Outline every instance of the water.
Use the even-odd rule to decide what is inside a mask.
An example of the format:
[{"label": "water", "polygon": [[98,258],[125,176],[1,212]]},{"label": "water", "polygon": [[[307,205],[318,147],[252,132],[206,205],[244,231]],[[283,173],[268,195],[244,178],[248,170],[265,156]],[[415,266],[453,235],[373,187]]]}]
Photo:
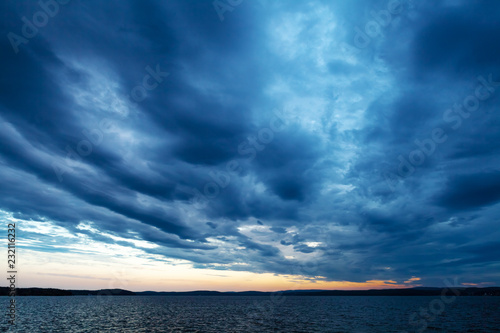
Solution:
[{"label": "water", "polygon": [[[71,296],[67,297],[16,297],[17,324],[15,329],[9,326],[5,314],[0,324],[0,331],[25,332],[216,332],[308,332],[384,332],[500,332],[500,297],[459,297],[447,300],[450,304],[446,304],[438,297],[364,297],[360,296],[334,297],[308,297],[292,296],[273,298],[261,296],[235,296],[231,297],[193,296],[129,296],[109,297],[87,296]],[[418,314],[420,310],[439,314],[433,318]],[[2,308],[6,309],[9,297],[0,297]]]}]

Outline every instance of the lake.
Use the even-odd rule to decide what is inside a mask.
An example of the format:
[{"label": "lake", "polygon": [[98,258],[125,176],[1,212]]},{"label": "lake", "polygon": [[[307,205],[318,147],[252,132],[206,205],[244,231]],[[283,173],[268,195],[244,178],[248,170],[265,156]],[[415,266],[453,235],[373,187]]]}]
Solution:
[{"label": "lake", "polygon": [[[33,297],[16,297],[17,324],[15,328],[9,327],[5,310],[0,328],[3,332],[197,332],[334,332],[472,332],[500,332],[500,297],[459,297],[443,300],[438,297],[374,296],[342,296],[320,297],[288,296],[284,297],[254,296],[71,296],[64,297],[37,296]],[[9,302],[9,297],[1,297],[4,310]]]}]

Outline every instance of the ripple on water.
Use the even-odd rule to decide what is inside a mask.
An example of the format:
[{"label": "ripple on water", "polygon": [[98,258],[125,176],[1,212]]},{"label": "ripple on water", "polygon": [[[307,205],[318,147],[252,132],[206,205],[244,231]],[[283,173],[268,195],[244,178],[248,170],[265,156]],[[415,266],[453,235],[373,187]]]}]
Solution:
[{"label": "ripple on water", "polygon": [[[359,333],[366,332],[416,332],[422,325],[422,316],[410,320],[412,314],[427,308],[434,297],[284,297],[278,305],[270,297],[256,296],[127,296],[107,297],[85,296],[72,296],[68,297],[16,297],[18,321],[15,329],[9,328],[6,318],[0,323],[1,332],[146,332],[250,332],[284,332],[288,333],[341,332]],[[427,332],[500,332],[500,297],[460,297],[450,304],[447,304],[443,312],[434,318],[426,320]],[[9,297],[1,297],[6,305]],[[412,327],[411,322],[419,325]]]}]

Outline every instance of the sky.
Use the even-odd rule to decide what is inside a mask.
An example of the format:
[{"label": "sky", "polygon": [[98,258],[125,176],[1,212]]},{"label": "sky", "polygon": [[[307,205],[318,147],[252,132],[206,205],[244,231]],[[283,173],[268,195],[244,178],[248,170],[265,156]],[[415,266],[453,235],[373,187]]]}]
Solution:
[{"label": "sky", "polygon": [[454,284],[481,287],[500,285],[500,154],[500,25],[500,3],[489,1],[387,1],[285,1],[243,0],[189,1],[5,0],[0,3],[0,218],[7,234],[7,223],[16,223],[18,287],[51,287],[69,289],[121,288],[136,291],[334,289],[397,288]]}]

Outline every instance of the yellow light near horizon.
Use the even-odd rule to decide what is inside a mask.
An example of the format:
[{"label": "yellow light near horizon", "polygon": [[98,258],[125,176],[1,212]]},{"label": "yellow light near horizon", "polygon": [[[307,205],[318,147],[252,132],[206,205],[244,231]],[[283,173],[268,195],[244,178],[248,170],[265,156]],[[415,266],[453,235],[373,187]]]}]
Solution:
[{"label": "yellow light near horizon", "polygon": [[181,291],[204,290],[231,291],[247,291],[251,290],[268,291],[311,289],[359,289],[394,288],[411,287],[411,284],[398,284],[394,281],[372,280],[363,282],[310,280],[298,275],[283,275],[268,273],[256,273],[252,272],[193,268],[190,263],[173,264],[140,258],[114,258],[107,261],[99,260],[99,256],[91,256],[78,253],[54,253],[38,252],[25,249],[19,268],[19,287],[37,287],[71,289],[99,289],[116,288],[134,291]]}]

